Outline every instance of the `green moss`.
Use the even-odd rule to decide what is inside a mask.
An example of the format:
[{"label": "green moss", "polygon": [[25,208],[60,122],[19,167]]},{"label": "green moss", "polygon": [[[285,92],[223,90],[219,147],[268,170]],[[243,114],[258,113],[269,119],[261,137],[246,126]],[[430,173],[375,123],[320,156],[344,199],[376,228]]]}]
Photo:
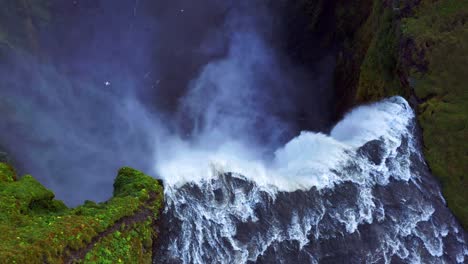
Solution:
[{"label": "green moss", "polygon": [[405,36],[414,40],[416,53],[423,53],[428,70],[424,71],[412,69],[409,76],[413,79],[415,95],[425,101],[419,106],[418,115],[423,131],[425,156],[434,174],[441,179],[444,194],[449,206],[467,229],[468,225],[468,181],[466,175],[468,168],[468,79],[467,71],[468,59],[468,1],[441,0],[429,2],[422,2],[415,11],[415,15],[403,20],[402,29]]},{"label": "green moss", "polygon": [[357,91],[356,96],[357,101],[361,102],[377,100],[383,97],[399,94],[406,95],[399,83],[398,78],[397,69],[399,50],[399,37],[398,22],[396,18],[396,14],[394,10],[384,6],[384,2],[375,0],[373,4],[373,9],[364,29],[368,31],[373,32],[371,41],[366,53],[365,58],[361,66]]},{"label": "green moss", "polygon": [[152,247],[154,235],[152,229],[152,221],[150,219],[138,224],[134,224],[128,227],[124,227],[120,230],[114,232],[108,235],[99,241],[90,252],[87,253],[84,259],[81,263],[143,263],[151,263],[152,259]]},{"label": "green moss", "polygon": [[[88,201],[83,205],[69,210],[62,202],[54,200],[54,194],[44,187],[32,177],[28,175],[17,181],[14,178],[14,173],[8,165],[0,163],[0,212],[0,232],[2,240],[0,244],[0,263],[62,263],[70,252],[82,249],[101,233],[113,226],[118,220],[124,217],[133,215],[142,210],[148,209],[158,213],[163,203],[162,187],[156,180],[138,171],[127,168],[122,169],[117,177],[116,182],[118,196],[114,197],[107,202],[98,204]],[[142,242],[147,240],[148,234],[154,235],[150,226],[136,221],[137,229],[146,234],[139,238]],[[111,241],[113,243],[134,243],[134,239],[133,240]],[[119,252],[114,252],[112,259],[119,257]],[[152,214],[150,219],[154,219]],[[128,249],[133,250],[133,246]]]},{"label": "green moss", "polygon": [[3,182],[12,182],[16,180],[16,174],[13,168],[9,165],[4,163],[0,163],[0,185],[2,181]]},{"label": "green moss", "polygon": [[123,167],[125,168],[120,169],[117,177],[114,183],[114,196],[119,197],[137,194],[144,195],[150,192],[161,192],[161,186],[157,184],[154,184],[154,179],[148,177],[143,173],[128,167]]}]

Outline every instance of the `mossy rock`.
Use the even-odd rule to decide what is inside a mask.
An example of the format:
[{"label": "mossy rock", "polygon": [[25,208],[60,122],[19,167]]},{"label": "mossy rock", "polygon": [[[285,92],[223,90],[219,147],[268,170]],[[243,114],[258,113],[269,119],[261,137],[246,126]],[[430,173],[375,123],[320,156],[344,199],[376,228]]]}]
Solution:
[{"label": "mossy rock", "polygon": [[14,182],[16,179],[16,174],[13,168],[9,165],[5,163],[0,163],[0,183],[3,182]]},{"label": "mossy rock", "polygon": [[[31,176],[27,175],[17,180],[13,170],[8,164],[0,163],[0,231],[2,243],[0,243],[0,263],[61,263],[68,262],[113,263],[117,259],[127,260],[134,257],[130,262],[151,263],[151,253],[148,246],[156,236],[152,223],[155,221],[163,205],[163,188],[157,180],[138,171],[128,168],[122,169],[116,179],[117,195],[105,203],[95,203],[88,200],[84,205],[74,208],[68,208],[60,201],[54,199],[54,194],[43,186]],[[129,250],[113,250],[115,245]],[[107,252],[109,249],[113,253],[108,256],[98,252]],[[83,258],[87,254],[93,255],[87,261]],[[129,235],[119,236],[120,231]]]}]

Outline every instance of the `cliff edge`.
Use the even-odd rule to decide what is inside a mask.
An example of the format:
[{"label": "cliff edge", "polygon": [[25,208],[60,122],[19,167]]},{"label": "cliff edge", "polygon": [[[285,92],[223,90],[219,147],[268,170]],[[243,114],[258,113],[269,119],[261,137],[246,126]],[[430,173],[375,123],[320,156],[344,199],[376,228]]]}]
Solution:
[{"label": "cliff edge", "polygon": [[120,169],[114,183],[114,193],[111,199],[103,203],[95,203],[87,200],[83,205],[73,208],[68,208],[63,202],[54,199],[54,194],[29,175],[17,178],[14,169],[8,164],[0,163],[0,232],[0,263],[151,263],[152,259],[153,246],[158,236],[156,224],[163,206],[163,188],[159,181],[136,170],[127,167]]}]

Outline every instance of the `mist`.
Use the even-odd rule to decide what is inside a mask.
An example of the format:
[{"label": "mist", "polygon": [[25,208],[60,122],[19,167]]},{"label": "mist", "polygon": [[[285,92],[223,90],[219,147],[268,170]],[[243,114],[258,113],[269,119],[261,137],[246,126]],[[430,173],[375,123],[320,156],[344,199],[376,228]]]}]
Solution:
[{"label": "mist", "polygon": [[[189,1],[102,0],[98,1],[52,1],[53,16],[50,25],[37,28],[38,51],[35,55],[26,49],[7,50],[7,59],[0,65],[1,91],[0,107],[2,115],[0,146],[9,153],[21,173],[31,173],[70,205],[76,205],[87,199],[102,201],[111,196],[113,180],[118,169],[123,166],[135,167],[153,176],[170,180],[164,170],[171,166],[182,170],[181,162],[191,164],[201,158],[226,155],[230,159],[272,160],[275,150],[299,134],[300,130],[329,131],[332,94],[333,51],[323,50],[311,69],[292,61],[281,45],[284,37],[280,29],[281,18],[279,6],[263,1],[223,1],[219,0]],[[188,151],[197,155],[183,158]]]}]

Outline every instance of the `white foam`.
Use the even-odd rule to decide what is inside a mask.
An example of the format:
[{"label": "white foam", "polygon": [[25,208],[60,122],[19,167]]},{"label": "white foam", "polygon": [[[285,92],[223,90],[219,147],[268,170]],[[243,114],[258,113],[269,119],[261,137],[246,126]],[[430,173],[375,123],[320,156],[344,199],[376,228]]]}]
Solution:
[{"label": "white foam", "polygon": [[[209,144],[210,134],[201,135],[201,140],[189,142],[177,139],[173,139],[167,142],[165,156],[158,159],[156,170],[169,186],[180,186],[189,182],[197,183],[214,178],[221,173],[230,172],[240,174],[269,190],[282,191],[306,190],[315,187],[319,189],[331,187],[335,184],[345,180],[364,182],[370,180],[354,178],[349,175],[345,177],[334,172],[349,162],[356,162],[355,152],[360,146],[372,140],[383,139],[386,145],[387,156],[396,156],[396,149],[401,143],[402,137],[409,134],[407,127],[414,115],[407,102],[402,97],[394,97],[377,103],[356,108],[334,127],[330,135],[310,132],[303,132],[284,146],[275,151],[273,160],[264,160],[255,147],[228,137],[216,144]],[[399,173],[393,174],[408,180],[410,174],[408,168],[398,168]],[[389,178],[388,168],[380,168],[384,176],[384,180]],[[363,175],[353,175],[358,178]]]},{"label": "white foam", "polygon": [[401,97],[392,97],[392,98],[376,103],[369,105],[361,106],[348,113],[343,120],[338,123],[331,131],[331,137],[339,141],[354,147],[359,147],[369,141],[383,137],[396,143],[400,141],[400,136],[406,132],[408,123],[415,115],[406,101]]},{"label": "white foam", "polygon": [[468,249],[465,247],[463,250],[463,252],[458,253],[456,256],[457,263],[465,263],[465,256],[468,256]]}]

